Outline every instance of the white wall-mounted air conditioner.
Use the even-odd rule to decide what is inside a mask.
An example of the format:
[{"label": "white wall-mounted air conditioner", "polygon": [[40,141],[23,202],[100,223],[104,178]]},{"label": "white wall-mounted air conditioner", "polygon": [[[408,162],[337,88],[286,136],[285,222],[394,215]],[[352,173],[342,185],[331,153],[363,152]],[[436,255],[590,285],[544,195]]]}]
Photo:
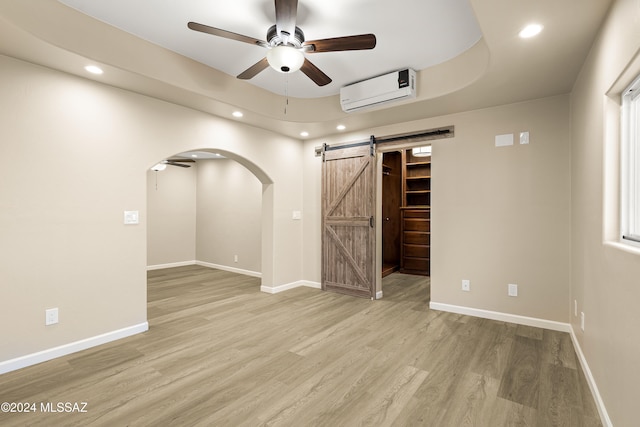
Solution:
[{"label": "white wall-mounted air conditioner", "polygon": [[380,106],[384,104],[397,101],[416,97],[416,74],[414,70],[410,69],[405,69],[376,77],[340,88],[340,100],[343,111],[350,112]]}]

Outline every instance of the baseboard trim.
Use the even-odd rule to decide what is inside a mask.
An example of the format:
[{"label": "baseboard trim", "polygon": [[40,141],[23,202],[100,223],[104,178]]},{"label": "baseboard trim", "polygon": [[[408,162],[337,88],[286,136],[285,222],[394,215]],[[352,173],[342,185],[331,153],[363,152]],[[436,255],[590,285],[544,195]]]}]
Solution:
[{"label": "baseboard trim", "polygon": [[431,309],[449,312],[494,320],[507,322],[517,324],[564,332],[571,332],[570,324],[554,321],[517,315],[474,308],[466,307],[434,302],[432,301],[429,305]]},{"label": "baseboard trim", "polygon": [[186,261],[154,265],[147,266],[147,271],[179,267],[185,266],[196,265],[241,274],[259,278],[263,275],[259,272],[251,271],[228,266],[211,263],[197,260],[192,260],[190,261]]},{"label": "baseboard trim", "polygon": [[271,287],[267,286],[261,286],[260,290],[265,293],[274,294],[286,291],[292,289],[300,287],[308,287],[312,288],[321,289],[321,284],[317,282],[306,281],[304,280],[294,282],[290,283]]},{"label": "baseboard trim", "polygon": [[574,330],[571,325],[569,332],[577,355],[588,384],[594,398],[600,417],[602,423],[604,427],[612,427],[613,425],[609,416],[593,375],[590,369]]},{"label": "baseboard trim", "polygon": [[144,322],[139,324],[113,331],[49,349],[5,361],[0,362],[0,374],[2,374],[40,363],[107,343],[147,331],[149,328],[148,322]]},{"label": "baseboard trim", "polygon": [[193,260],[189,261],[178,262],[163,264],[151,265],[147,266],[147,271],[157,270],[162,269],[180,267],[184,266],[195,265],[197,261]]},{"label": "baseboard trim", "polygon": [[202,261],[195,261],[196,266],[197,265],[215,269],[241,274],[254,277],[261,278],[263,273],[247,270],[241,269],[233,267],[216,264],[211,263]]}]

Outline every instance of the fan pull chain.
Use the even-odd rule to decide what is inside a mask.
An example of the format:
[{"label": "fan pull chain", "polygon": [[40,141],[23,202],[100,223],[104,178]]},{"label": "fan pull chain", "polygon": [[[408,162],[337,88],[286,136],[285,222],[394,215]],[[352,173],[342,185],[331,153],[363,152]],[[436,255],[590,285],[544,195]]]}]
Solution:
[{"label": "fan pull chain", "polygon": [[158,188],[158,171],[155,171],[155,189],[157,192]]},{"label": "fan pull chain", "polygon": [[288,74],[285,74],[285,95],[286,99],[284,111],[284,114],[287,115],[287,110],[289,102],[288,91]]}]

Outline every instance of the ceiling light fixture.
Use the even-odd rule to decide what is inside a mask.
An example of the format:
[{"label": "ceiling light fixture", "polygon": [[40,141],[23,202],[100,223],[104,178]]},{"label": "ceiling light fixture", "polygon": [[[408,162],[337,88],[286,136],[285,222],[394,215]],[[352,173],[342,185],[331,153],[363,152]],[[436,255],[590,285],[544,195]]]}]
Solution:
[{"label": "ceiling light fixture", "polygon": [[270,66],[277,71],[283,73],[292,73],[299,70],[302,66],[305,59],[303,53],[299,50],[292,46],[285,45],[281,45],[270,49],[267,53],[267,60]]},{"label": "ceiling light fixture", "polygon": [[162,163],[159,163],[157,164],[150,169],[153,171],[162,171],[166,169],[167,165]]},{"label": "ceiling light fixture", "polygon": [[542,25],[538,24],[530,24],[520,31],[519,36],[521,38],[529,38],[533,37],[537,35],[542,31],[543,27]]},{"label": "ceiling light fixture", "polygon": [[344,125],[339,125],[335,128],[340,131],[347,129],[346,128],[346,126]]},{"label": "ceiling light fixture", "polygon": [[426,146],[422,147],[417,147],[412,149],[412,155],[415,157],[426,157],[431,156],[431,146]]},{"label": "ceiling light fixture", "polygon": [[103,70],[100,68],[94,65],[89,65],[85,67],[85,70],[93,74],[94,74],[98,75],[103,74]]},{"label": "ceiling light fixture", "polygon": [[308,137],[309,135],[309,133],[305,131],[304,131],[300,133],[300,136],[304,137]]},{"label": "ceiling light fixture", "polygon": [[237,118],[239,118],[243,117],[243,113],[239,111],[236,111],[232,113],[233,116]]}]

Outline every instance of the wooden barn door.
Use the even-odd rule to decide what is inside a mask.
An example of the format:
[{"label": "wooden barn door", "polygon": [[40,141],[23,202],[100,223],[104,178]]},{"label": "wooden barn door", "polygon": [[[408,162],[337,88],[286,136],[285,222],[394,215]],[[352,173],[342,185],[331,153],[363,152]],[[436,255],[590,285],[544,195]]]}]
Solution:
[{"label": "wooden barn door", "polygon": [[375,201],[375,158],[372,144],[323,151],[322,182],[322,289],[362,297],[373,298],[375,294],[375,232],[374,223]]}]

